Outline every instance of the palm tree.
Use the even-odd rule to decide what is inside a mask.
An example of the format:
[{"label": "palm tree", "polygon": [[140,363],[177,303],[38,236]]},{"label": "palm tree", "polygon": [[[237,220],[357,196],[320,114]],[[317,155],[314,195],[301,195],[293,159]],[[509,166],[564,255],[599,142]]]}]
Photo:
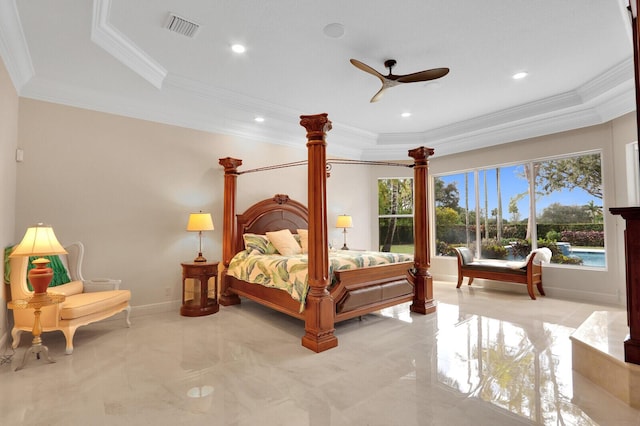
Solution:
[{"label": "palm tree", "polygon": [[584,207],[588,212],[592,220],[592,223],[598,223],[602,221],[603,214],[602,213],[602,206],[600,206],[596,205],[594,201],[590,200]]},{"label": "palm tree", "polygon": [[500,176],[500,168],[496,168],[496,175],[497,197],[497,201],[498,205],[497,210],[497,225],[496,223],[497,231],[497,235],[496,237],[498,241],[502,241],[502,204],[501,199]]}]

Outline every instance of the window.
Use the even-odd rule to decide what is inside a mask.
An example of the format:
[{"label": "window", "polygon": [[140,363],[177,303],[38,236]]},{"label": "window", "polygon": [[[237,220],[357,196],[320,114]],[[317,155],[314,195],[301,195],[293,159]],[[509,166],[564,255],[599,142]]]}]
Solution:
[{"label": "window", "polygon": [[552,263],[605,268],[601,164],[599,152],[530,162],[525,164],[509,165],[435,177],[436,249],[436,255],[454,256],[453,247],[466,246],[473,249],[477,257],[497,259],[520,260],[533,249],[540,247],[549,247],[553,253]]},{"label": "window", "polygon": [[413,253],[413,178],[380,178],[378,181],[378,200],[379,246],[380,251],[387,252]]},{"label": "window", "polygon": [[444,176],[435,179],[436,229],[436,253],[453,255],[452,246],[459,245],[475,246],[476,238],[476,228],[475,213],[476,209],[475,174],[471,171],[457,174]]}]

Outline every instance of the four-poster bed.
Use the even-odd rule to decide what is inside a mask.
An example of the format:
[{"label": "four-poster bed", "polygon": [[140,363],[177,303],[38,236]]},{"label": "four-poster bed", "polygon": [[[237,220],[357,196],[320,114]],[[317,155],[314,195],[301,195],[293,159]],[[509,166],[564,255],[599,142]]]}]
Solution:
[{"label": "four-poster bed", "polygon": [[[226,157],[218,161],[225,169],[223,228],[223,264],[220,303],[224,305],[239,304],[241,296],[305,321],[305,333],[301,344],[317,353],[337,346],[338,341],[334,334],[334,323],[412,300],[411,311],[426,314],[436,311],[432,289],[432,278],[429,272],[429,238],[427,197],[428,157],[433,154],[433,149],[421,147],[409,151],[409,156],[414,159],[414,251],[413,261],[366,267],[335,272],[335,284],[330,286],[329,265],[329,247],[327,237],[326,181],[326,132],[332,128],[326,114],[301,116],[301,124],[307,131],[308,165],[308,207],[281,194],[259,202],[237,216],[235,209],[238,169],[243,160]],[[262,234],[287,229],[293,233],[301,229],[308,229],[308,288],[304,308],[285,291],[250,283],[227,274],[230,262],[235,255],[244,250],[243,234]]]}]

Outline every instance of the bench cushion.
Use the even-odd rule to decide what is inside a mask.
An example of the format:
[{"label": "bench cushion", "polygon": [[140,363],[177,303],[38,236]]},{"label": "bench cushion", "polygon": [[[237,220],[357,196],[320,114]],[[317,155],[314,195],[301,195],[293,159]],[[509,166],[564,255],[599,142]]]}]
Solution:
[{"label": "bench cushion", "polygon": [[514,275],[526,275],[527,272],[526,269],[513,269],[508,263],[488,262],[479,262],[475,261],[464,265],[464,269],[467,270],[485,271],[492,272],[501,272],[508,273]]},{"label": "bench cushion", "polygon": [[60,313],[61,319],[70,320],[84,316],[104,311],[109,310],[119,305],[129,301],[131,295],[129,290],[114,290],[110,291],[105,291],[90,293],[77,294],[67,297],[61,306]]}]

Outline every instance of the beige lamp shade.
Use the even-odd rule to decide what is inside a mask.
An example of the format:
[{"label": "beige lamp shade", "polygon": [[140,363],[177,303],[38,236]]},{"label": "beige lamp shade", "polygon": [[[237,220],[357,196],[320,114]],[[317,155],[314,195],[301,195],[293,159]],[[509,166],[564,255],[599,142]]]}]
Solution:
[{"label": "beige lamp shade", "polygon": [[187,226],[187,231],[194,231],[199,233],[199,249],[198,256],[194,260],[194,262],[206,262],[206,258],[202,254],[202,231],[210,231],[214,230],[214,227],[211,215],[212,214],[199,212],[197,213],[192,213],[190,214]]},{"label": "beige lamp shade", "polygon": [[210,213],[204,213],[200,212],[198,213],[191,213],[189,217],[187,227],[187,231],[209,231],[214,230],[214,227],[211,215]]},{"label": "beige lamp shade", "polygon": [[28,228],[22,240],[10,255],[11,258],[21,256],[42,256],[62,254],[66,254],[67,252],[58,241],[51,226],[40,223]]},{"label": "beige lamp shade", "polygon": [[336,226],[338,228],[351,228],[352,226],[352,217],[349,215],[340,215],[337,217]]}]

